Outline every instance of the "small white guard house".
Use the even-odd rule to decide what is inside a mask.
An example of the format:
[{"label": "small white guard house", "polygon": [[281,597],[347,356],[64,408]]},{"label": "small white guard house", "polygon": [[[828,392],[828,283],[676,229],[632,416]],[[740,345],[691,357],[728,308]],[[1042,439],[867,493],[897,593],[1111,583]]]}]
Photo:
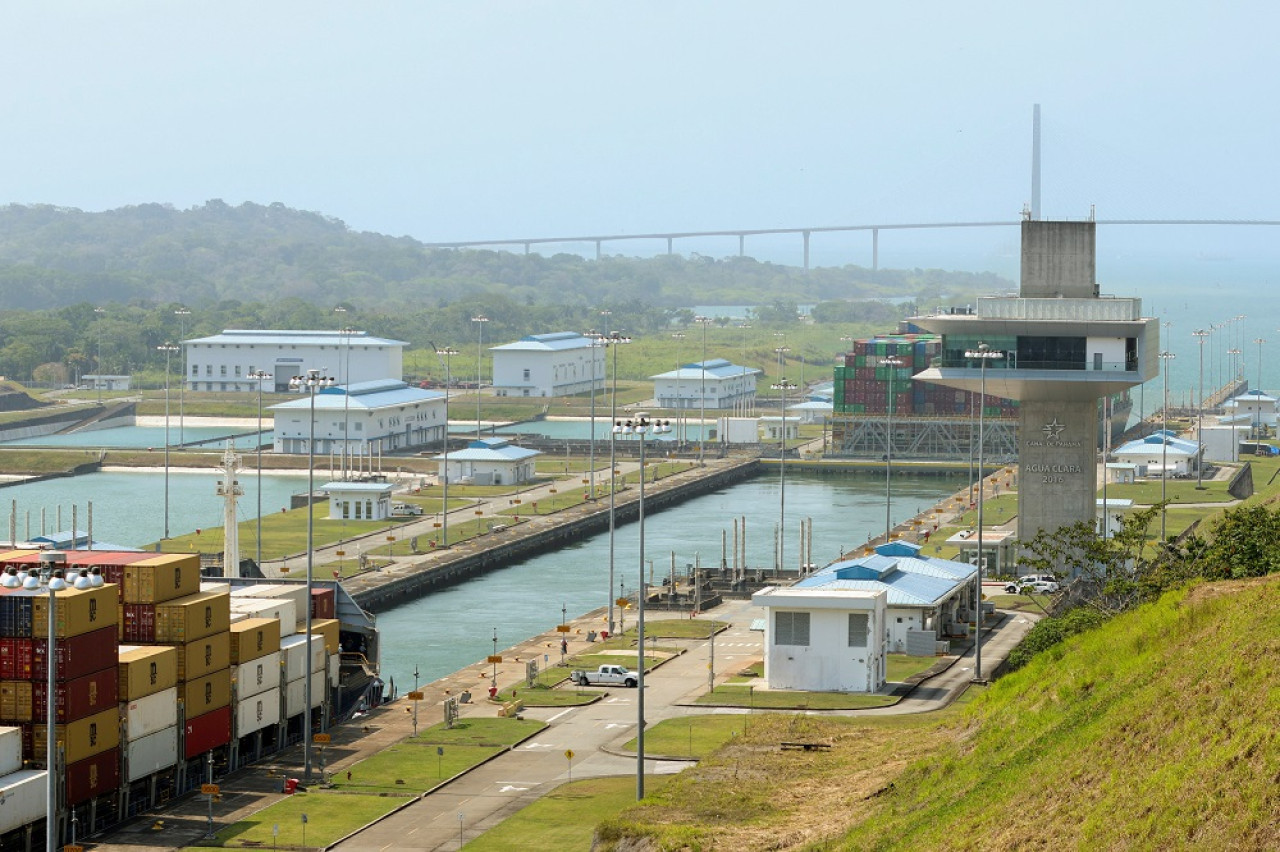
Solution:
[{"label": "small white guard house", "polygon": [[[445,431],[445,395],[439,392],[414,388],[399,380],[382,380],[356,384],[349,387],[338,386],[321,389],[315,396],[315,454],[322,455],[333,453],[359,457],[438,442],[443,439]],[[309,395],[270,407],[274,417],[274,452],[307,453],[310,434],[309,414],[311,403]]]},{"label": "small white guard house", "polygon": [[593,339],[576,332],[559,332],[526,336],[518,341],[490,348],[493,360],[493,386],[495,395],[537,397],[563,396],[590,392],[593,386],[598,390],[603,388],[606,374],[604,347],[596,345]]},{"label": "small white guard house", "polygon": [[390,483],[370,482],[355,482],[333,481],[320,487],[328,495],[330,509],[329,520],[383,520],[390,517],[391,494],[394,486]]},{"label": "small white guard house", "polygon": [[504,438],[485,438],[471,442],[465,449],[448,453],[447,460],[443,454],[435,456],[433,460],[440,462],[440,475],[447,477],[449,482],[468,482],[479,485],[506,485],[526,483],[535,477],[535,458],[541,452],[512,445]]},{"label": "small white guard house", "polygon": [[[884,593],[886,610],[881,635],[886,643],[886,652],[933,656],[939,639],[965,631],[974,607],[976,565],[922,556],[920,546],[903,540],[877,546],[871,555],[834,563],[796,583],[789,591],[826,593],[835,599],[848,594],[853,607],[858,595]],[[757,594],[753,600],[757,605],[766,605]],[[776,650],[770,642],[765,656]],[[836,685],[829,685],[813,689],[837,689]],[[817,674],[807,676],[812,683]]]},{"label": "small white guard house", "polygon": [[1194,474],[1203,450],[1197,442],[1177,437],[1173,431],[1158,430],[1150,435],[1127,443],[1111,452],[1116,461],[1136,464],[1139,476],[1158,477],[1163,476],[1180,477]]},{"label": "small white guard house", "polygon": [[264,392],[290,393],[289,380],[314,368],[345,386],[376,380],[403,378],[402,351],[407,342],[371,336],[364,331],[314,330],[248,330],[228,329],[216,335],[182,341],[188,373],[184,378],[186,388],[193,391],[258,391],[260,384],[249,376],[263,370],[272,377],[261,384]]},{"label": "small white guard house", "polygon": [[654,394],[658,407],[672,409],[716,409],[746,408],[753,404],[756,396],[756,377],[761,370],[733,364],[726,359],[712,359],[707,361],[684,364],[675,370],[652,376],[654,383]]},{"label": "small white guard house", "polygon": [[754,594],[753,603],[766,609],[764,668],[768,688],[842,692],[874,692],[884,685],[886,677],[885,621],[887,596],[884,591],[856,590],[788,587],[768,587]]}]

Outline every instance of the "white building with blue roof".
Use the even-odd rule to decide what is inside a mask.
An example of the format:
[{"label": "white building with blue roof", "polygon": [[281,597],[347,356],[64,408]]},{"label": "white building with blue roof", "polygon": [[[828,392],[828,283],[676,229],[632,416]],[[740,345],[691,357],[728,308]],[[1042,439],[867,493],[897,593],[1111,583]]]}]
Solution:
[{"label": "white building with blue roof", "polygon": [[289,379],[313,368],[333,377],[342,385],[403,377],[402,354],[407,342],[373,336],[364,331],[318,330],[252,330],[228,329],[216,335],[182,341],[186,366],[185,387],[193,391],[259,391],[259,382],[249,377],[255,372],[264,371],[272,376],[260,386],[264,392],[289,393]]},{"label": "white building with blue roof", "polygon": [[725,359],[711,359],[704,361],[688,363],[673,370],[650,377],[654,382],[654,397],[658,407],[672,409],[749,409],[754,403],[756,395],[756,377],[761,374],[761,370],[734,364]]},{"label": "white building with blue roof", "polygon": [[1197,442],[1181,438],[1170,430],[1159,430],[1142,438],[1131,441],[1113,450],[1112,455],[1117,461],[1136,464],[1139,477],[1183,477],[1194,473],[1202,453],[1202,448]]},{"label": "white building with blue roof", "polygon": [[1239,416],[1246,422],[1274,427],[1277,423],[1277,398],[1255,389],[1236,396],[1223,403],[1224,412],[1229,416]]},{"label": "white building with blue roof", "polygon": [[[777,688],[798,688],[848,691],[846,666],[860,657],[863,646],[828,638],[820,646],[812,634],[810,643],[802,646],[795,641],[803,624],[829,620],[831,613],[845,612],[852,636],[865,614],[870,619],[868,596],[883,595],[885,611],[881,632],[887,652],[932,656],[941,638],[965,632],[975,608],[976,566],[922,555],[920,546],[909,542],[895,541],[876,547],[874,554],[831,564],[785,589],[770,588],[753,595],[753,603],[767,610],[765,658],[766,677],[773,688],[776,680],[769,677],[771,659],[778,674]],[[783,683],[826,683],[820,686],[785,686]],[[788,612],[781,623],[775,620],[776,613]],[[804,594],[822,594],[811,602]],[[793,632],[770,634],[781,627]],[[806,672],[793,671],[796,666],[805,666]],[[821,599],[821,606],[808,604]],[[884,683],[882,675],[875,689]]]},{"label": "white building with blue roof", "polygon": [[448,482],[462,482],[479,485],[506,485],[527,483],[536,476],[536,458],[541,452],[513,445],[507,439],[496,437],[471,441],[465,449],[440,455],[433,458],[440,463],[440,475],[448,477]]},{"label": "white building with blue roof", "polygon": [[[352,457],[372,456],[443,441],[446,429],[445,395],[441,392],[415,388],[400,380],[384,380],[323,388],[315,394],[314,450],[317,455],[342,454]],[[312,403],[309,395],[269,407],[274,416],[274,451],[282,453],[306,453],[311,435],[310,411]]]},{"label": "white building with blue roof", "polygon": [[606,373],[604,348],[592,338],[574,331],[529,335],[517,341],[490,348],[493,361],[493,390],[497,396],[549,397],[588,393],[594,388],[603,389]]}]

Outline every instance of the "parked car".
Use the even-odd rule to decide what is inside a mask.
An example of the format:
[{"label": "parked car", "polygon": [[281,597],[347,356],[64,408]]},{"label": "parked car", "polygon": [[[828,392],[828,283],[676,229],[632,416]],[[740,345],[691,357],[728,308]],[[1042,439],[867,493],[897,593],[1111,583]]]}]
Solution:
[{"label": "parked car", "polygon": [[391,503],[391,515],[402,515],[419,516],[423,514],[423,508],[419,505],[400,502]]},{"label": "parked car", "polygon": [[1005,592],[1011,594],[1052,594],[1060,591],[1060,586],[1056,581],[1036,580],[1028,582],[1028,578],[1023,578],[1018,581],[1006,584],[1004,588]]}]

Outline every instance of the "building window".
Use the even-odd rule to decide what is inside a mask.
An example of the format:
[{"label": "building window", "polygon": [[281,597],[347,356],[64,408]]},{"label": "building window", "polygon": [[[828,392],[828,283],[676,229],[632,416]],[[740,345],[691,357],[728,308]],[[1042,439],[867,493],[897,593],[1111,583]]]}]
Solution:
[{"label": "building window", "polygon": [[530,380],[531,374],[531,370],[527,368],[523,370],[523,380],[527,381]]},{"label": "building window", "polygon": [[806,646],[810,645],[810,612],[783,612],[775,613],[774,645]]},{"label": "building window", "polygon": [[237,364],[234,369],[234,374],[236,378],[241,378],[241,367]]},{"label": "building window", "polygon": [[868,632],[868,613],[850,613],[848,617],[848,647],[866,648],[868,644],[867,638]]},{"label": "building window", "polygon": [[225,377],[227,374],[227,365],[220,365],[220,376]]},{"label": "building window", "polygon": [[213,374],[213,367],[211,363],[206,366],[206,374],[205,372],[206,377],[211,377]]},{"label": "building window", "polygon": [[355,431],[360,432],[358,431],[363,431],[363,424],[359,421],[355,421]]},{"label": "building window", "polygon": [[195,364],[191,364],[191,375],[196,378],[199,374],[199,366]]}]

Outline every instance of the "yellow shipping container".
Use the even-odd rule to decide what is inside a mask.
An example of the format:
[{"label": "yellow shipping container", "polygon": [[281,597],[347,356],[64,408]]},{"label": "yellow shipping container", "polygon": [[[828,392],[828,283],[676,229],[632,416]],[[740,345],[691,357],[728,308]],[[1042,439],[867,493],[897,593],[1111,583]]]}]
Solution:
[{"label": "yellow shipping container", "polygon": [[162,603],[191,595],[200,591],[200,563],[198,554],[164,554],[130,564],[124,567],[122,600],[127,603]]},{"label": "yellow shipping container", "polygon": [[249,618],[230,625],[230,663],[238,665],[280,650],[280,624],[276,619],[258,618]]},{"label": "yellow shipping container", "polygon": [[174,687],[177,683],[177,653],[175,648],[170,646],[125,646],[120,649],[119,660],[119,701],[128,702]]},{"label": "yellow shipping container", "polygon": [[312,634],[323,636],[326,650],[330,654],[339,654],[340,630],[340,622],[335,619],[312,619]]},{"label": "yellow shipping container", "polygon": [[33,713],[33,698],[32,683],[28,681],[0,681],[0,719],[7,721],[31,721]]},{"label": "yellow shipping container", "polygon": [[158,643],[184,644],[219,633],[227,631],[230,623],[230,595],[225,592],[199,592],[188,596],[155,605],[156,621],[155,638]]},{"label": "yellow shipping container", "polygon": [[220,669],[224,669],[230,667],[230,633],[222,632],[187,644],[176,646],[178,681],[190,681]]},{"label": "yellow shipping container", "polygon": [[231,692],[230,669],[228,668],[177,685],[179,697],[184,703],[184,716],[189,719],[229,705]]},{"label": "yellow shipping container", "polygon": [[[56,737],[64,743],[66,763],[73,763],[117,747],[120,741],[120,724],[119,709],[112,708],[68,724],[56,726]],[[36,724],[33,728],[33,739],[34,753],[42,758],[47,753],[46,725]]]},{"label": "yellow shipping container", "polygon": [[[109,584],[100,587],[87,589],[67,589],[56,593],[55,629],[58,638],[73,637],[105,627],[117,625],[119,616],[117,587]],[[39,595],[34,598],[32,604],[32,616],[38,635],[43,635],[48,621],[48,595]]]}]

